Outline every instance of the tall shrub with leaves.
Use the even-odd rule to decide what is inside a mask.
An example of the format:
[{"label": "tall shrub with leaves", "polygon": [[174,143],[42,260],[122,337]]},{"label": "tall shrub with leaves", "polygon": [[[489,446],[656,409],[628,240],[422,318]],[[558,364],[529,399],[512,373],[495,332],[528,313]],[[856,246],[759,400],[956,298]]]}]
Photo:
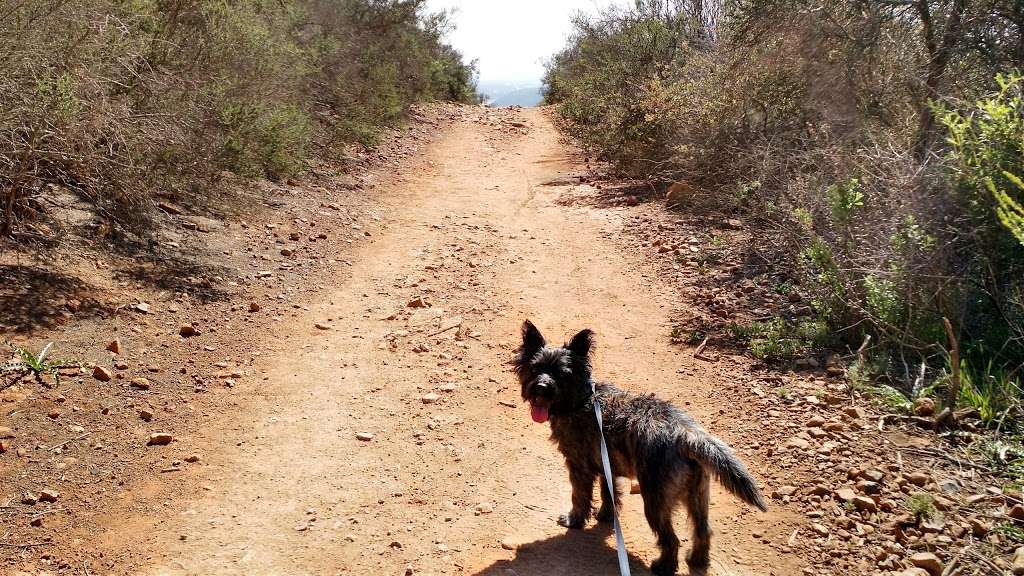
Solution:
[{"label": "tall shrub with leaves", "polygon": [[724,1],[655,0],[577,20],[568,46],[550,61],[545,79],[547,100],[556,106],[567,130],[595,154],[659,184],[685,178],[698,193],[687,207],[745,213],[749,222],[763,224],[772,240],[753,244],[749,261],[767,263],[765,269],[811,298],[812,312],[825,321],[844,345],[855,348],[869,335],[878,363],[897,387],[910,391],[923,363],[929,382],[939,378],[946,363],[943,317],[953,320],[968,365],[993,367],[990,373],[1011,375],[1024,372],[1024,327],[1021,253],[1022,191],[1020,79],[1007,74],[1024,56],[1024,20],[1015,1],[760,0]]},{"label": "tall shrub with leaves", "polygon": [[979,219],[993,223],[1000,222],[1011,235],[1021,238],[1021,203],[1024,199],[1024,188],[1017,173],[1024,172],[1024,78],[1018,74],[1002,75],[996,77],[999,88],[997,92],[976,102],[975,106],[965,111],[939,108],[941,121],[947,129],[952,166],[955,171],[960,192],[966,195],[969,204]]},{"label": "tall shrub with leaves", "polygon": [[963,109],[938,108],[939,118],[947,129],[949,146],[948,159],[955,183],[955,191],[971,216],[970,238],[973,242],[970,254],[976,263],[976,278],[982,292],[981,306],[992,311],[981,317],[991,325],[988,346],[1018,362],[1024,362],[1024,236],[1024,212],[1020,209],[1024,200],[1024,188],[1018,175],[1024,172],[1024,79],[1019,74],[997,75],[998,91]]},{"label": "tall shrub with leaves", "polygon": [[137,0],[25,0],[0,6],[0,203],[0,235],[28,231],[29,220],[44,217],[41,198],[51,184],[66,187],[97,206],[102,218],[141,229],[155,191],[203,206],[223,169],[248,177],[282,178],[301,170],[309,154],[357,140],[369,143],[380,129],[401,121],[411,103],[436,99],[471,101],[475,98],[475,68],[442,40],[448,26],[445,14],[430,14],[421,0]]}]

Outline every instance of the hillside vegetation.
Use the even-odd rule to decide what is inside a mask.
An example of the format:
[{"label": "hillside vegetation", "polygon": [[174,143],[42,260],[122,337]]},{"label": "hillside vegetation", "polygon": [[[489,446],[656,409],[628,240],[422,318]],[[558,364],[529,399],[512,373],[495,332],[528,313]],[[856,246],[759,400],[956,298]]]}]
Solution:
[{"label": "hillside vegetation", "polygon": [[1,235],[29,239],[44,211],[41,196],[49,185],[65,187],[96,205],[104,220],[138,229],[155,203],[156,194],[200,203],[226,172],[245,177],[283,178],[301,171],[308,157],[340,152],[339,144],[358,142],[371,145],[378,130],[399,121],[411,103],[430,100],[475,101],[475,69],[441,39],[448,25],[444,14],[428,14],[422,0],[18,0],[0,5],[0,222]]},{"label": "hillside vegetation", "polygon": [[[1024,359],[1024,105],[1019,67],[1024,63],[1024,4],[1014,0],[638,0],[633,8],[577,17],[571,42],[549,64],[545,82],[546,102],[555,104],[565,129],[591,151],[628,174],[665,183],[685,180],[689,209],[743,213],[764,240],[751,248],[752,261],[772,261],[771,276],[780,291],[794,290],[813,299],[813,319],[794,313],[770,322],[730,328],[764,357],[785,359],[808,345],[844,350],[861,359],[849,372],[854,383],[883,390],[896,405],[941,388],[962,367],[960,396],[994,424],[1018,410]],[[953,338],[946,332],[943,318],[950,320]],[[949,353],[956,339],[960,355]]]}]

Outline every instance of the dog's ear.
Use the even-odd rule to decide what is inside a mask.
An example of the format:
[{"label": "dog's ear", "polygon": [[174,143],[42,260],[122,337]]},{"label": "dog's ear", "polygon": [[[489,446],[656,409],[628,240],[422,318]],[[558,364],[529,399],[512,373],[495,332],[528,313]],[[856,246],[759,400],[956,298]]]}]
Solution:
[{"label": "dog's ear", "polygon": [[587,357],[591,350],[594,340],[594,332],[589,329],[584,329],[575,335],[564,347],[569,350],[575,355],[581,357]]},{"label": "dog's ear", "polygon": [[522,355],[528,357],[542,348],[546,345],[546,340],[534,324],[527,319],[522,326],[522,345],[520,349]]}]

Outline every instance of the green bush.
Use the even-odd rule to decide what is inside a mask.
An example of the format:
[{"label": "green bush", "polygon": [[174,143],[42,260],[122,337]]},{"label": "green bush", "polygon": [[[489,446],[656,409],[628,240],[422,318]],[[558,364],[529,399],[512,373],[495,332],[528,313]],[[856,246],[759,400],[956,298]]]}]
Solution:
[{"label": "green bush", "polygon": [[247,103],[228,103],[222,108],[219,120],[226,135],[222,150],[224,165],[242,176],[280,178],[298,172],[306,156],[306,152],[311,136],[311,124],[307,115],[293,105],[283,105],[275,107],[263,107]]},{"label": "green bush", "polygon": [[736,340],[747,344],[752,354],[759,359],[769,361],[789,361],[824,345],[831,340],[831,336],[827,325],[821,321],[805,320],[792,323],[780,318],[772,320],[752,323],[748,325],[731,322],[726,327],[727,332]]},{"label": "green bush", "polygon": [[434,99],[475,102],[475,68],[442,40],[448,25],[444,14],[430,14],[422,0],[119,0],[25,0],[3,9],[0,21],[0,155],[0,234],[7,235],[28,219],[46,217],[28,199],[50,184],[64,185],[97,205],[104,217],[141,230],[155,189],[182,197],[201,207],[222,169],[250,177],[282,178],[300,171],[312,150],[327,151],[351,141],[370,143],[382,128],[400,123],[411,104]]},{"label": "green bush", "polygon": [[[1024,114],[1020,75],[1014,73],[1024,30],[1014,21],[1014,0],[992,0],[984,10],[974,4],[927,0],[905,4],[872,0],[768,0],[736,3],[683,0],[642,0],[631,7],[578,18],[568,45],[549,62],[545,78],[546,100],[555,106],[564,129],[589,151],[633,175],[664,183],[685,179],[707,204],[688,203],[683,209],[745,211],[750,223],[764,222],[771,241],[757,243],[757,260],[771,260],[775,274],[811,298],[813,311],[844,348],[856,349],[869,335],[890,393],[912,397],[918,387],[940,381],[947,359],[943,317],[952,320],[967,364],[1018,377],[1024,366],[1024,172]],[[807,346],[793,333],[797,318],[785,317],[769,325],[734,331],[762,358],[782,358],[806,352]]]},{"label": "green bush", "polygon": [[967,203],[983,221],[1004,223],[1011,232],[1015,232],[1012,222],[1007,222],[1007,217],[1019,210],[1020,200],[1013,197],[1022,191],[1019,186],[1020,181],[1014,174],[1024,166],[1024,99],[1021,92],[1024,87],[1024,78],[1017,74],[1005,75],[996,75],[999,91],[981,99],[968,110],[950,110],[943,106],[938,107],[940,118],[947,130],[951,164],[956,172],[959,191],[966,196]]}]

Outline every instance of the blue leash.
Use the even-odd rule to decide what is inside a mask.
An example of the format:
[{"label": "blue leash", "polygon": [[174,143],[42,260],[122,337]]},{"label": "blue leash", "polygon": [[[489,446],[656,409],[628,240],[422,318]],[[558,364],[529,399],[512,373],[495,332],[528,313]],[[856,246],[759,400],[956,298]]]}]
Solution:
[{"label": "blue leash", "polygon": [[617,546],[617,554],[620,572],[621,576],[630,576],[630,572],[627,553],[617,511],[617,505],[615,501],[615,489],[608,451],[603,432],[603,422],[601,406],[596,394],[596,386],[594,392],[594,409],[599,431],[600,441],[600,450],[603,466],[605,479],[613,510],[613,522]]}]

